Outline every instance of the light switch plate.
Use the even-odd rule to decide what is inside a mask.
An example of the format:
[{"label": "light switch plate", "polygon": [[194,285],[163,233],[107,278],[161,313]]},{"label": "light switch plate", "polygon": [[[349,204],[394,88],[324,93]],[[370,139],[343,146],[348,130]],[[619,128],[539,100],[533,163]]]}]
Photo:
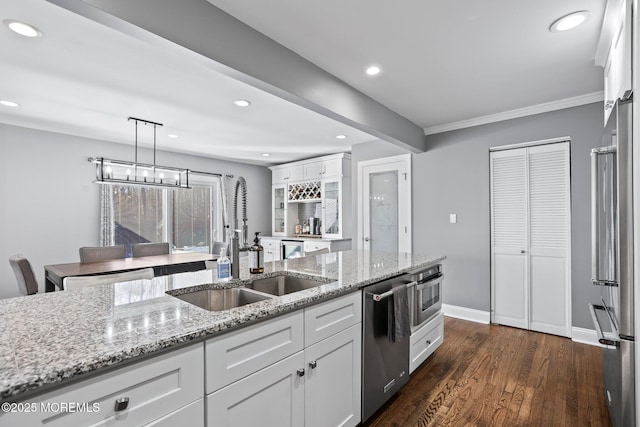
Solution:
[{"label": "light switch plate", "polygon": [[457,223],[457,214],[450,214],[449,221],[452,225],[453,224]]}]

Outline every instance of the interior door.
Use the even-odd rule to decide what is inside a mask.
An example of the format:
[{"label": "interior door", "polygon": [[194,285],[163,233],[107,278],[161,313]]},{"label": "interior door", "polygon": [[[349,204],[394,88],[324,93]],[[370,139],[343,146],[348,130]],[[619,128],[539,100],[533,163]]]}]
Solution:
[{"label": "interior door", "polygon": [[569,143],[536,146],[528,148],[529,224],[529,254],[530,310],[529,329],[564,336],[570,336],[570,283],[569,279],[570,261],[570,196],[569,173]]},{"label": "interior door", "polygon": [[492,255],[491,259],[492,285],[492,299],[491,322],[528,329],[528,297],[526,280],[528,267],[527,247],[528,235],[527,213],[528,203],[526,156],[526,148],[492,152],[490,165],[491,187],[491,239]]},{"label": "interior door", "polygon": [[491,190],[491,321],[496,323],[564,336],[571,336],[570,259],[570,156],[568,140],[491,152],[490,168]]},{"label": "interior door", "polygon": [[358,205],[358,249],[388,252],[411,252],[411,161],[410,154],[366,161],[358,162],[358,192],[359,196]]}]

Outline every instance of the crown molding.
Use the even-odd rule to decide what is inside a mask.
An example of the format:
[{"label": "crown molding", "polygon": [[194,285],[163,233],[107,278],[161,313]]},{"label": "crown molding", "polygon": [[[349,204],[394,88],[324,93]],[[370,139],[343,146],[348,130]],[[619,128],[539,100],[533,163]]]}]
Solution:
[{"label": "crown molding", "polygon": [[482,125],[522,117],[574,107],[604,101],[604,92],[600,91],[592,93],[550,102],[493,114],[456,122],[424,128],[425,135],[429,135]]}]

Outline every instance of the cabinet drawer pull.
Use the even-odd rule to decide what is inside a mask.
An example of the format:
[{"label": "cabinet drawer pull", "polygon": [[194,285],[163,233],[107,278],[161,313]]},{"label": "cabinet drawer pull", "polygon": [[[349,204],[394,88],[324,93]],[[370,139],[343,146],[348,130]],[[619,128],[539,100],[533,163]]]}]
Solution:
[{"label": "cabinet drawer pull", "polygon": [[313,361],[309,362],[309,365],[311,369],[313,369],[317,367],[317,363],[316,361]]},{"label": "cabinet drawer pull", "polygon": [[426,343],[428,345],[432,344],[431,343],[431,340],[427,340]]},{"label": "cabinet drawer pull", "polygon": [[299,377],[303,377],[305,374],[305,369],[303,368],[301,368],[297,370],[297,374]]},{"label": "cabinet drawer pull", "polygon": [[128,406],[129,401],[129,397],[124,397],[116,399],[114,408],[115,412],[118,412],[126,410]]}]

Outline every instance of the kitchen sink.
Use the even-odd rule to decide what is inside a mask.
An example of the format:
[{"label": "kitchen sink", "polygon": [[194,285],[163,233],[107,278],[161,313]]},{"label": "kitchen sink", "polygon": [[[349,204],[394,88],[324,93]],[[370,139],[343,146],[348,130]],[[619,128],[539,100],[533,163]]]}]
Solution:
[{"label": "kitchen sink", "polygon": [[269,295],[261,294],[250,289],[242,288],[230,288],[228,289],[209,289],[173,296],[184,301],[210,311],[219,311],[226,310],[274,298]]},{"label": "kitchen sink", "polygon": [[295,276],[285,275],[280,275],[276,276],[255,280],[244,287],[276,296],[280,296],[300,291],[317,287],[322,285],[328,283],[325,279],[315,279],[303,278]]}]

